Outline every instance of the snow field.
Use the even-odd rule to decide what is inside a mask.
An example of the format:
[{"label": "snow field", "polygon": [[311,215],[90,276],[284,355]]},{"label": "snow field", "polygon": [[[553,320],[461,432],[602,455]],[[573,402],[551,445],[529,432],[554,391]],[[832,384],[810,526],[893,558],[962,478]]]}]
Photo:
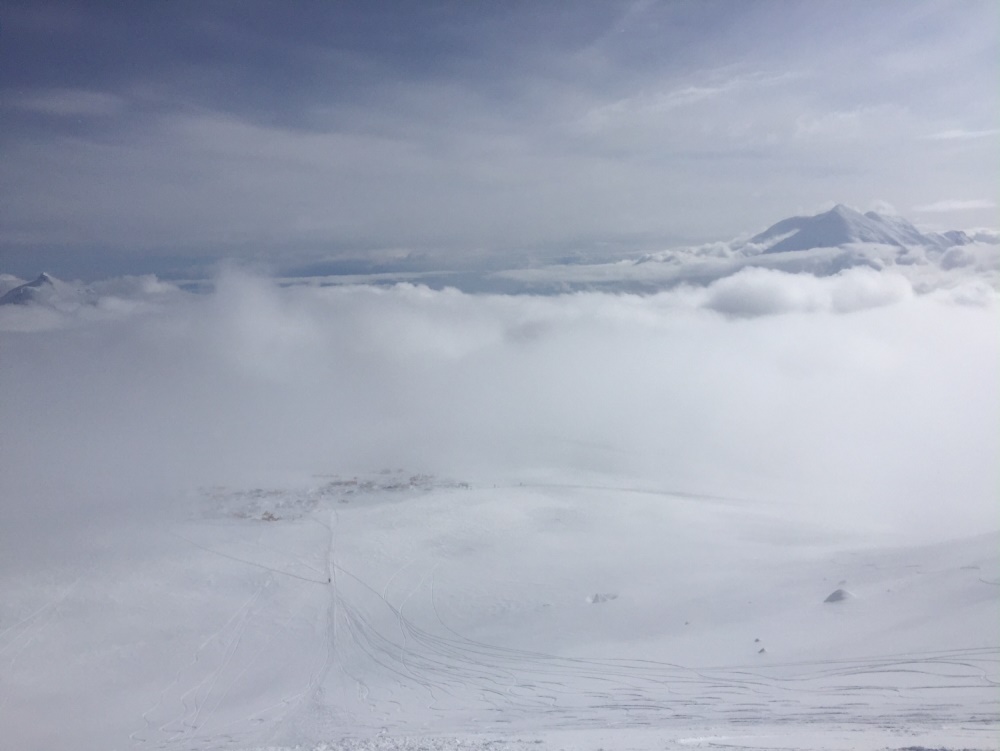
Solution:
[{"label": "snow field", "polygon": [[[996,735],[1000,649],[994,627],[1000,616],[998,535],[917,547],[897,547],[869,540],[824,539],[822,530],[783,520],[768,505],[692,498],[648,490],[511,483],[387,488],[384,479],[365,492],[275,491],[263,510],[259,495],[231,493],[222,508],[206,494],[209,513],[179,525],[146,531],[147,551],[123,560],[106,551],[90,565],[1,582],[0,657],[5,660],[0,698],[6,736],[20,748],[246,748],[269,744],[307,748],[550,748],[563,733],[589,749],[602,732],[640,749],[653,736],[685,744],[746,729],[745,748],[772,734],[878,738],[909,732],[984,744]],[[855,597],[835,604],[823,601],[839,585],[849,586]],[[41,721],[56,707],[68,707],[57,725]],[[279,518],[279,508],[308,508],[298,518]],[[239,512],[240,496],[258,517]]]}]

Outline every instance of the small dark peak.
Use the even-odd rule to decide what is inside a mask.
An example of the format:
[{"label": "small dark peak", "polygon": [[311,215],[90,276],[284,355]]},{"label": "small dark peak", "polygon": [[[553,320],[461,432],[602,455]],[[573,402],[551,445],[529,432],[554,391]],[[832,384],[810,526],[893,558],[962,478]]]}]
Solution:
[{"label": "small dark peak", "polygon": [[762,647],[758,650],[758,654],[766,654],[767,652],[768,651],[764,648]]}]

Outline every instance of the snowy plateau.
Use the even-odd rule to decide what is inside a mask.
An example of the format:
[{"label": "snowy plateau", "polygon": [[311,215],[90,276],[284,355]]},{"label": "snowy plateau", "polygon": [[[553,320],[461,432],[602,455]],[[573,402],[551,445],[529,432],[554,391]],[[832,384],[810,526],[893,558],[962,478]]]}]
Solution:
[{"label": "snowy plateau", "polygon": [[990,232],[923,232],[903,219],[838,207],[814,217],[794,217],[740,241],[658,252],[611,263],[553,265],[450,276],[445,273],[266,279],[235,271],[185,285],[143,276],[84,282],[0,277],[0,748],[20,751],[209,750],[255,751],[785,749],[1000,749],[1000,534],[996,474],[1000,445],[1000,342],[997,331],[1000,248]]}]

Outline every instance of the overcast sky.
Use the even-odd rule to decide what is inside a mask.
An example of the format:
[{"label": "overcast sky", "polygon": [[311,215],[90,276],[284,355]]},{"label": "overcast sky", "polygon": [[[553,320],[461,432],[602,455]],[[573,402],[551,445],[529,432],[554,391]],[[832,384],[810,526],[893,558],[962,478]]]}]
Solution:
[{"label": "overcast sky", "polygon": [[865,209],[889,205],[928,229],[996,226],[1000,153],[1000,5],[994,1],[624,2],[191,2],[121,3],[0,0],[0,270],[27,274],[36,265],[78,274],[108,269],[146,271],[182,266],[193,258],[366,259],[381,262],[431,252],[435,263],[461,265],[524,255],[605,254],[724,239],[841,202]]}]

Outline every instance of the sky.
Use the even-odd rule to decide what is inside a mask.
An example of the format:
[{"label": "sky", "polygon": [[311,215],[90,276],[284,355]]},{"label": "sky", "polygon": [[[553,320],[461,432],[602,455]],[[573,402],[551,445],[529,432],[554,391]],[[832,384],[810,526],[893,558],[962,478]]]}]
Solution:
[{"label": "sky", "polygon": [[790,215],[815,213],[838,203],[899,212],[926,229],[996,227],[1000,154],[1000,6],[991,0],[843,2],[833,1],[565,2],[198,2],[142,3],[0,0],[0,271],[29,276],[43,270],[85,278],[117,273],[186,274],[225,257],[281,270],[511,266],[547,259],[599,259],[750,234]]}]

